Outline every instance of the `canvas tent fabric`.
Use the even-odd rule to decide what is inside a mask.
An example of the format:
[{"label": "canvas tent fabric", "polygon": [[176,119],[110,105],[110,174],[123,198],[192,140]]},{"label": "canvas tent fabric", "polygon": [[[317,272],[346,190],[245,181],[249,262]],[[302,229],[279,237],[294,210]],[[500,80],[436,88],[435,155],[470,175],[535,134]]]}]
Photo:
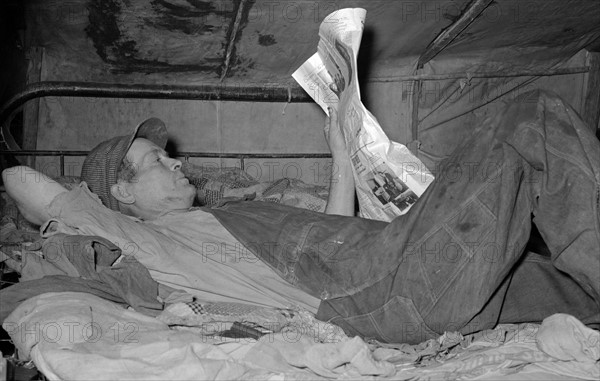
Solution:
[{"label": "canvas tent fabric", "polygon": [[[280,87],[296,86],[290,74],[316,50],[319,25],[328,13],[346,7],[364,7],[367,13],[358,64],[363,102],[377,118],[390,139],[407,145],[429,168],[433,168],[472,132],[473,120],[495,112],[499,101],[539,88],[555,91],[581,113],[589,65],[588,52],[600,48],[600,13],[595,0],[563,1],[557,0],[441,1],[375,0],[305,0],[301,1],[235,0],[178,1],[164,0],[149,3],[139,0],[73,0],[65,2],[34,0],[26,5],[29,46],[41,49],[39,80],[145,84],[197,85],[216,84],[234,89],[254,85]],[[68,98],[50,98],[39,101],[39,117],[32,117],[46,127],[38,129],[37,149],[91,149],[94,142],[114,136],[151,115],[159,116],[166,122],[179,149],[185,151],[228,152],[328,152],[315,125],[321,124],[322,114],[310,105],[287,107],[275,104],[262,105],[239,102],[220,106],[195,102],[163,102]],[[417,64],[439,35],[455,25],[475,2],[486,5],[442,50],[417,69]],[[568,74],[551,77],[543,75],[558,70]],[[56,166],[50,159],[40,159],[50,169]]]},{"label": "canvas tent fabric", "polygon": [[[104,82],[127,78],[133,82],[166,83],[197,83],[220,82],[249,83],[293,83],[289,75],[315,51],[319,25],[326,15],[338,9],[349,7],[363,7],[368,11],[359,63],[364,75],[375,77],[413,73],[416,61],[438,34],[453,24],[473,2],[466,0],[445,0],[403,1],[381,0],[360,1],[344,0],[281,1],[257,0],[212,0],[188,2],[165,0],[148,3],[141,0],[73,0],[65,2],[36,0],[27,4],[28,25],[32,27],[31,45],[46,48],[45,54],[53,61],[46,76],[50,80],[82,80]],[[425,67],[425,72],[443,73],[446,67],[462,71],[548,68],[563,63],[584,47],[593,50],[600,45],[600,9],[594,0],[563,1],[559,0],[500,0],[484,2],[483,11]],[[440,66],[440,60],[449,60],[452,64]]]}]

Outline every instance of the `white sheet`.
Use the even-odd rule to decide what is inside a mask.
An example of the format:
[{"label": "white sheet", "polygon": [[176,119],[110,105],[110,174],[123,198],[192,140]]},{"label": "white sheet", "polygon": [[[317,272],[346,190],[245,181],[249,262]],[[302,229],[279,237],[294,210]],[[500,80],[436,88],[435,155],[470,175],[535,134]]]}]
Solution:
[{"label": "white sheet", "polygon": [[25,301],[7,318],[3,325],[17,347],[21,359],[32,359],[40,371],[51,380],[67,379],[88,380],[150,380],[261,379],[371,379],[375,376],[395,380],[488,379],[518,380],[600,378],[600,333],[584,326],[571,315],[558,314],[546,319],[542,325],[506,325],[468,337],[450,333],[415,346],[366,343],[359,338],[321,336],[318,329],[307,325],[303,331],[296,327],[263,337],[259,340],[212,338],[185,331],[172,330],[163,322],[123,308],[90,294],[65,292],[44,294]]}]

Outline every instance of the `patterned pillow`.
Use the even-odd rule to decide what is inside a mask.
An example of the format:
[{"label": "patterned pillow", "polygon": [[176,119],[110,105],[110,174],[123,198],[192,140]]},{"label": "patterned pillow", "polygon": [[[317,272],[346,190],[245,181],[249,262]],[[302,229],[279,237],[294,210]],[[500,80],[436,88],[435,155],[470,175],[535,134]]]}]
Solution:
[{"label": "patterned pillow", "polygon": [[307,184],[297,179],[282,178],[271,183],[265,182],[260,182],[239,168],[235,167],[226,167],[222,168],[197,166],[186,162],[181,169],[197,189],[197,198],[201,205],[211,207],[217,205],[222,198],[238,199],[247,199],[250,194],[257,201],[273,202],[315,211],[323,212],[326,206],[328,193],[328,187]]},{"label": "patterned pillow", "polygon": [[231,190],[248,188],[259,184],[258,181],[239,168],[235,167],[227,167],[219,168],[208,166],[201,166],[188,163],[183,163],[182,170],[189,180],[191,184],[195,185],[197,189],[197,198],[201,205],[206,206],[213,206],[217,204],[219,200],[225,197],[230,197]]}]

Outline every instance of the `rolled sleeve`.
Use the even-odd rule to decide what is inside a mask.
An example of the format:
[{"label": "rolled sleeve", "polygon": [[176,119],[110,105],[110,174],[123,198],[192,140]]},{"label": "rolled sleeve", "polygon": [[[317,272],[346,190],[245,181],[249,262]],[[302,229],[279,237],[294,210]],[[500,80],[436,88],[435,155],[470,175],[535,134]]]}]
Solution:
[{"label": "rolled sleeve", "polygon": [[78,186],[67,192],[62,193],[56,196],[52,202],[48,205],[47,210],[48,214],[53,218],[59,218],[81,212],[86,212],[100,210],[111,211],[103,205],[98,196],[92,193],[85,182],[81,182]]},{"label": "rolled sleeve", "polygon": [[47,211],[51,218],[41,228],[41,234],[46,237],[58,233],[89,235],[94,235],[106,238],[118,246],[122,251],[124,255],[132,255],[137,258],[139,262],[150,268],[156,268],[156,258],[172,251],[170,246],[174,244],[170,238],[150,228],[139,219],[122,214],[105,207],[97,196],[90,191],[86,183],[82,183],[70,191],[58,195],[47,207]]}]

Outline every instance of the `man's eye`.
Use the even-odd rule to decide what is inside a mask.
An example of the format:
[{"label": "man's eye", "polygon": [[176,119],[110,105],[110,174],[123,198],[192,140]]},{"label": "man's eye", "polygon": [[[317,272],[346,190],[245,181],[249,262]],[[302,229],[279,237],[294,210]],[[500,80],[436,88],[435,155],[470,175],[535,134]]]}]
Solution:
[{"label": "man's eye", "polygon": [[168,158],[168,155],[164,153],[157,153],[156,156],[156,162],[161,162],[165,159]]}]

